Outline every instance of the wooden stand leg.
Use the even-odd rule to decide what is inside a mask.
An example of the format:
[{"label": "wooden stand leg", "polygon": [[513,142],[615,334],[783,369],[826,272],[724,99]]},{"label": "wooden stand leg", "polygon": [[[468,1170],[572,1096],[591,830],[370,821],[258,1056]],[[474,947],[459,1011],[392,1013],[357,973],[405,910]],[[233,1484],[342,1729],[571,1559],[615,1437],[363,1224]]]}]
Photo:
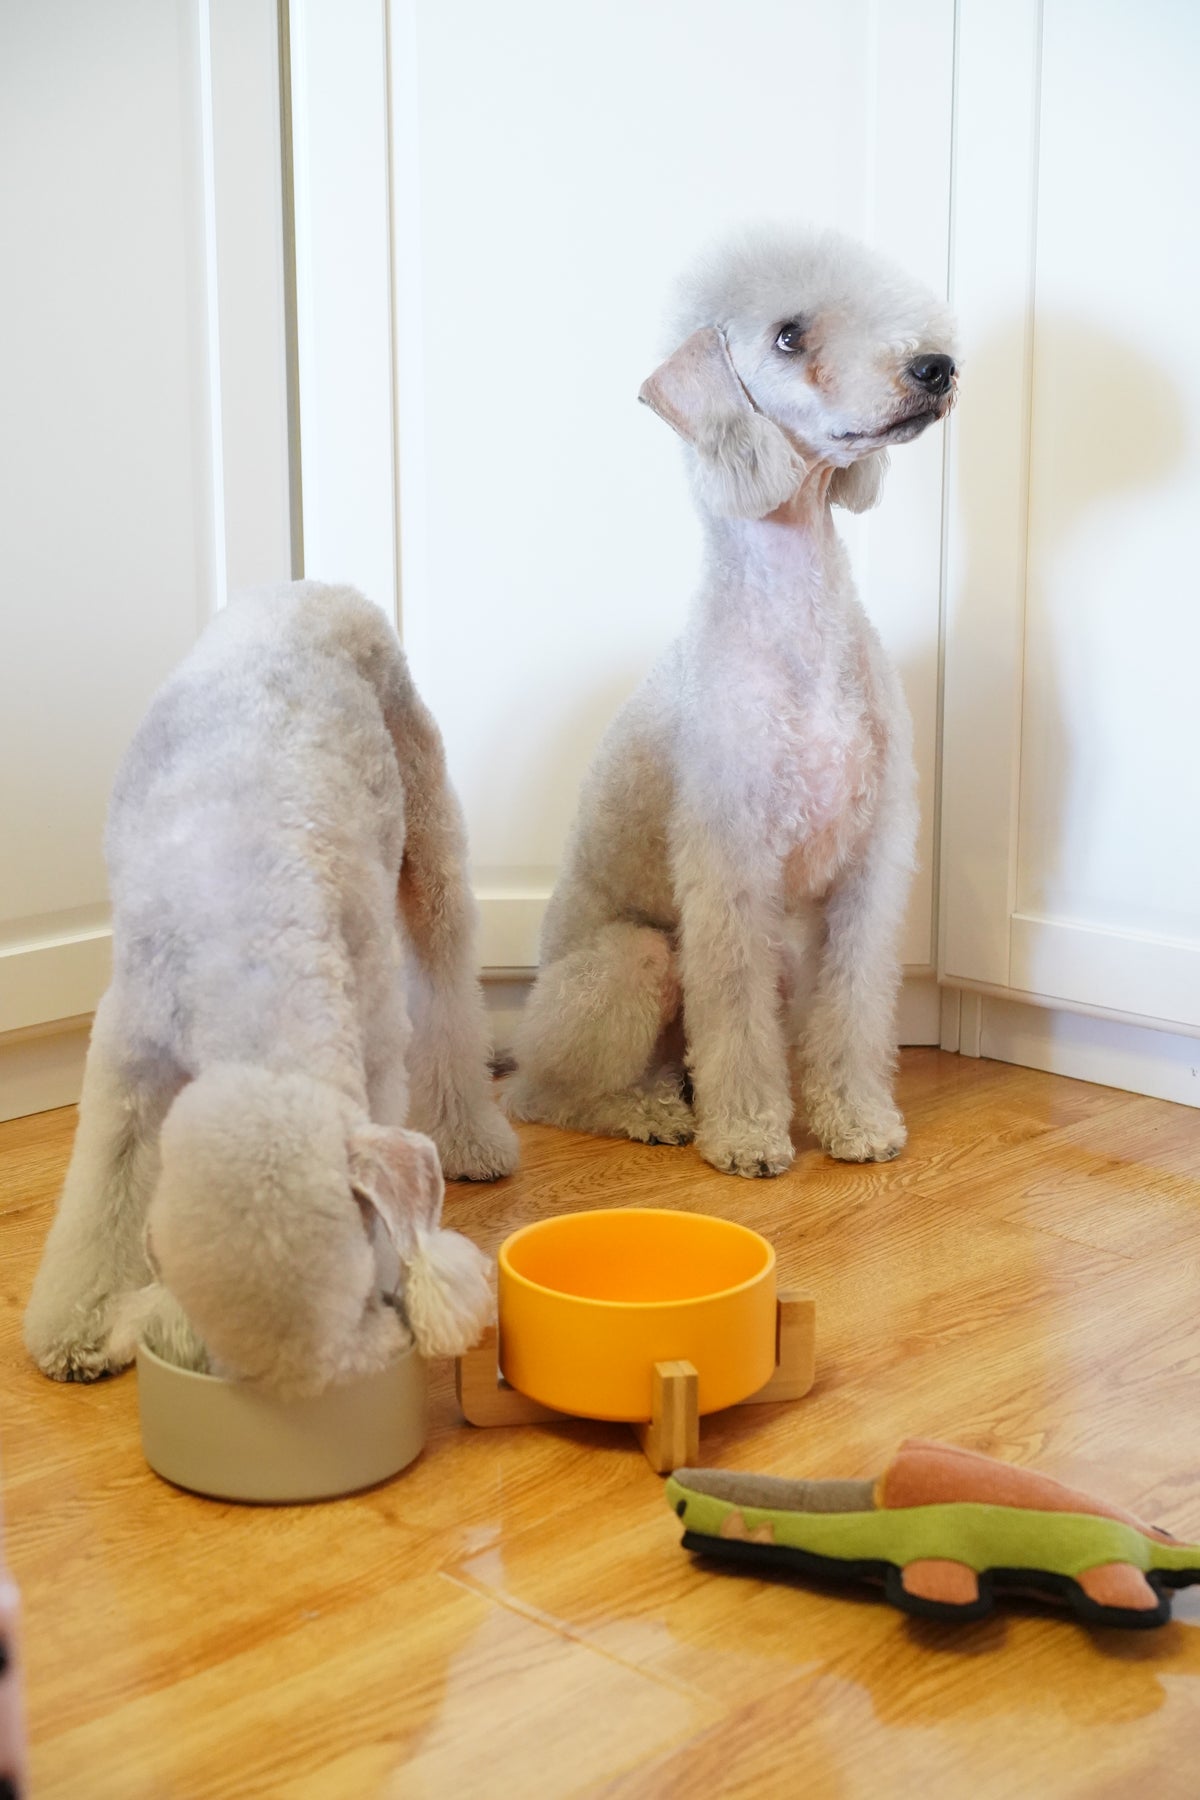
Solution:
[{"label": "wooden stand leg", "polygon": [[566,1416],[518,1392],[503,1379],[498,1363],[498,1333],[495,1326],[487,1328],[479,1343],[464,1355],[456,1359],[455,1384],[459,1405],[467,1421],[479,1427],[525,1424],[561,1420]]},{"label": "wooden stand leg", "polygon": [[685,1361],[657,1362],[653,1369],[652,1418],[648,1423],[635,1423],[632,1428],[652,1468],[658,1474],[669,1474],[677,1468],[692,1465],[698,1461],[699,1449],[698,1376],[693,1365]]},{"label": "wooden stand leg", "polygon": [[776,1371],[761,1389],[739,1404],[752,1405],[798,1399],[810,1391],[815,1377],[815,1300],[811,1295],[793,1290],[784,1290],[779,1294],[777,1304]]}]

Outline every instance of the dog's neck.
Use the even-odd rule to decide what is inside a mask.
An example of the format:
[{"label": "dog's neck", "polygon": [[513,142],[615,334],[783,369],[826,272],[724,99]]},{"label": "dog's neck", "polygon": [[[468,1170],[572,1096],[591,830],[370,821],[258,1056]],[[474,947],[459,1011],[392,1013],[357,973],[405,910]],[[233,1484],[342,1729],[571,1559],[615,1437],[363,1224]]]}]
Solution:
[{"label": "dog's neck", "polygon": [[757,634],[776,634],[794,644],[798,637],[819,630],[830,609],[838,605],[846,583],[830,577],[844,570],[844,553],[833,524],[829,492],[835,470],[828,464],[813,466],[790,499],[761,520],[734,519],[705,514],[707,573],[701,606],[712,623],[727,623],[742,631],[749,624]]}]

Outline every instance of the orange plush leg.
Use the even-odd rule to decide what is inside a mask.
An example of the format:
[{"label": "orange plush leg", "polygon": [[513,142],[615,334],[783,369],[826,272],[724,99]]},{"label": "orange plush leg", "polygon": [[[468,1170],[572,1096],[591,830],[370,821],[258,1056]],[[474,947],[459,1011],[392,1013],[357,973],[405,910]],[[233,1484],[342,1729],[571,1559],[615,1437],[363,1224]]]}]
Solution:
[{"label": "orange plush leg", "polygon": [[1102,1607],[1134,1611],[1156,1611],[1160,1605],[1159,1598],[1142,1572],[1131,1564],[1112,1563],[1094,1567],[1080,1573],[1077,1578],[1078,1584],[1091,1601]]},{"label": "orange plush leg", "polygon": [[917,1560],[904,1566],[901,1572],[902,1585],[906,1593],[916,1598],[948,1606],[972,1606],[979,1600],[979,1586],[975,1571],[955,1560],[930,1558]]}]

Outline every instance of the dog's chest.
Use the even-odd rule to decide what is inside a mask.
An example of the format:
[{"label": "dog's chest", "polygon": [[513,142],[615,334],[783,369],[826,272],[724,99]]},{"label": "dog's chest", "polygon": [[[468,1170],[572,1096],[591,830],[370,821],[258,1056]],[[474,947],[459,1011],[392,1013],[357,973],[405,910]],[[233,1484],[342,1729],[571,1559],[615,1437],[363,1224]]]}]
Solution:
[{"label": "dog's chest", "polygon": [[856,859],[871,828],[883,769],[885,738],[883,721],[867,671],[858,668],[847,678],[817,683],[793,697],[781,708],[779,756],[776,763],[777,817],[772,821],[784,860],[785,902],[789,907],[825,895],[840,873]]}]

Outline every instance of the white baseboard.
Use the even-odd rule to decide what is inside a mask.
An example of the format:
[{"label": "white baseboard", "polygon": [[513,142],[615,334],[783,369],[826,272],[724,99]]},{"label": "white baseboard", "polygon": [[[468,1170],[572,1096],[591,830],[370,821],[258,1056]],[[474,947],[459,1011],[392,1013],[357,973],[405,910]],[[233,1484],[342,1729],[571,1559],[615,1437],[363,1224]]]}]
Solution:
[{"label": "white baseboard", "polygon": [[60,1022],[92,1015],[111,977],[111,930],[107,923],[89,923],[0,946],[0,1034],[17,1034],[41,1028],[58,1035],[63,1028]]},{"label": "white baseboard", "polygon": [[511,1048],[516,1028],[532,985],[532,973],[514,973],[503,977],[484,977],[483,987],[492,1046],[495,1051],[504,1052]]},{"label": "white baseboard", "polygon": [[86,1018],[65,1020],[62,1025],[42,1032],[20,1032],[0,1041],[0,1122],[78,1102],[92,1020]]},{"label": "white baseboard", "polygon": [[1194,1036],[1183,1036],[1125,1022],[973,992],[943,989],[941,1047],[1200,1108],[1200,1044]]},{"label": "white baseboard", "polygon": [[940,990],[935,976],[931,973],[906,972],[901,990],[897,1012],[898,1040],[901,1046],[919,1046],[938,1045],[940,1037]]},{"label": "white baseboard", "polygon": [[[899,1006],[900,1042],[906,1045],[934,1044],[969,1055],[977,1055],[1200,1107],[1200,1044],[1196,1040],[1114,1021],[939,987],[931,976],[918,973],[906,977]],[[91,1019],[76,1018],[45,1032],[21,1032],[0,1041],[0,1121],[76,1103],[80,1090]],[[484,980],[484,990],[493,1042],[497,1048],[508,1048],[531,984],[531,976],[515,973]]]},{"label": "white baseboard", "polygon": [[[940,995],[936,979],[929,973],[919,971],[907,974],[902,988],[898,1012],[900,1042],[904,1045],[935,1045],[939,1043],[940,1023]],[[511,1046],[513,1035],[532,982],[532,972],[513,971],[505,976],[493,978],[485,976],[484,989],[494,1048],[506,1049]]]},{"label": "white baseboard", "polygon": [[[65,1021],[63,1026],[41,1032],[23,1031],[0,1040],[0,1121],[78,1102],[91,1021],[85,1017]],[[532,981],[532,973],[516,971],[485,978],[484,989],[493,1043],[497,1048],[508,1048]],[[931,976],[921,975],[907,978],[902,994],[900,1012],[902,1043],[938,1043],[939,1001],[937,985]]]}]

